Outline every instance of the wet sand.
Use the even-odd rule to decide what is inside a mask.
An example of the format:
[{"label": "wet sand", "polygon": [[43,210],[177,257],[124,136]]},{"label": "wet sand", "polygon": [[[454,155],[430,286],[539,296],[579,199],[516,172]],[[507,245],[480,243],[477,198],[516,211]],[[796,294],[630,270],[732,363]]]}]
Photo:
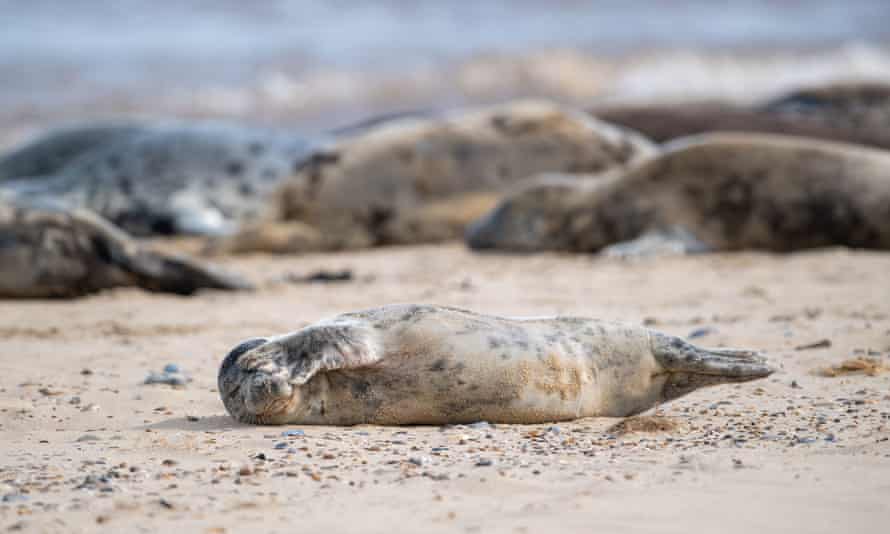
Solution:
[{"label": "wet sand", "polygon": [[[174,528],[186,532],[237,532],[252,528],[269,532],[549,532],[553,531],[664,532],[879,532],[890,519],[890,372],[842,372],[830,378],[819,371],[857,357],[890,367],[890,258],[889,254],[832,249],[787,255],[745,253],[626,262],[569,255],[510,256],[473,254],[455,244],[293,257],[256,256],[222,261],[262,285],[257,292],[240,294],[208,292],[189,298],[116,290],[73,301],[0,302],[0,528],[28,532],[148,532]],[[623,434],[613,418],[524,426],[478,424],[452,427],[250,427],[228,418],[216,393],[216,368],[226,350],[243,338],[292,330],[331,314],[394,302],[422,302],[460,306],[482,312],[515,315],[571,314],[625,320],[691,338],[698,344],[762,349],[781,370],[767,380],[702,390],[645,415],[659,418]],[[174,363],[194,379],[184,387],[142,384],[146,375]],[[285,281],[324,270],[351,269],[354,279],[336,283],[298,283]]]}]

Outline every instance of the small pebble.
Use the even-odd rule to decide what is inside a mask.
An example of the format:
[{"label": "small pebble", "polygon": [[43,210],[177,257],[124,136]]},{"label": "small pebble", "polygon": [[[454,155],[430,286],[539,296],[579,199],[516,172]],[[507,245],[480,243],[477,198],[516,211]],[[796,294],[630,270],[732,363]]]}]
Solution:
[{"label": "small pebble", "polygon": [[170,364],[165,365],[162,371],[169,374],[176,373],[181,373],[181,370],[179,366],[175,364],[170,363]]},{"label": "small pebble", "polygon": [[77,442],[100,441],[101,438],[95,435],[91,434],[84,434],[76,439],[76,443]]},{"label": "small pebble", "polygon": [[486,466],[490,466],[494,463],[492,459],[486,458],[481,458],[479,459],[478,459],[475,465],[478,467]]},{"label": "small pebble", "polygon": [[159,373],[152,371],[144,381],[144,384],[149,385],[159,384],[175,386],[185,386],[192,379],[180,373],[166,373],[168,372]]},{"label": "small pebble", "polygon": [[274,449],[280,450],[282,449],[286,449],[288,446],[288,444],[284,442],[279,442],[274,445]]},{"label": "small pebble", "polygon": [[305,435],[305,431],[298,429],[292,429],[294,430],[289,430],[282,432],[281,436],[286,437],[301,437]]}]

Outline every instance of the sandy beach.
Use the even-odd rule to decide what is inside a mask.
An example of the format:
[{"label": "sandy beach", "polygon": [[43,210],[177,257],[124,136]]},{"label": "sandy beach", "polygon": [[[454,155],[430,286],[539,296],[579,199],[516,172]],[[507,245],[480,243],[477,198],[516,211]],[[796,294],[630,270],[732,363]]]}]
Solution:
[{"label": "sandy beach", "polygon": [[[0,300],[0,532],[293,532],[638,533],[879,533],[890,526],[890,253],[836,248],[785,254],[746,252],[624,260],[578,254],[501,255],[472,253],[459,243],[290,256],[256,255],[206,258],[250,279],[258,288],[249,292],[201,292],[189,298],[122,288],[71,300]],[[277,0],[252,4],[233,2],[0,1],[12,21],[0,34],[0,149],[10,149],[52,128],[107,119],[204,119],[240,122],[324,139],[329,131],[381,114],[452,109],[528,97],[548,98],[583,110],[606,104],[710,102],[756,107],[786,91],[838,81],[890,83],[890,3],[884,0],[790,2],[769,0],[724,5],[704,0],[600,2],[586,0],[445,2]],[[332,315],[391,303],[429,303],[509,316],[574,315],[625,321],[687,338],[696,345],[758,348],[779,370],[766,380],[703,389],[632,419],[593,418],[539,425],[504,425],[487,422],[445,427],[378,427],[248,426],[228,417],[216,387],[221,358],[241,339],[289,332]],[[184,385],[144,384],[168,365],[192,379]],[[152,245],[197,254],[203,243],[172,240]]]},{"label": "sandy beach", "polygon": [[[31,532],[153,532],[174,528],[185,532],[294,531],[355,532],[707,532],[880,532],[890,520],[890,412],[890,356],[890,254],[832,249],[785,255],[746,253],[624,261],[572,255],[474,255],[457,244],[290,257],[258,256],[222,259],[224,265],[249,277],[261,287],[249,294],[206,292],[194,297],[174,297],[125,288],[71,301],[0,302],[0,495],[0,523],[4,530]],[[692,338],[699,345],[748,347],[763,350],[780,371],[764,381],[701,390],[648,413],[633,425],[614,427],[618,419],[593,419],[528,426],[478,424],[452,427],[261,427],[238,424],[227,416],[216,391],[216,368],[228,349],[243,338],[290,331],[332,314],[395,302],[439,303],[505,315],[571,314],[622,320]],[[148,373],[175,363],[194,380],[183,387],[142,384]],[[299,282],[315,272],[349,270],[353,279],[334,283]],[[873,367],[827,373],[826,369],[851,360]]]}]

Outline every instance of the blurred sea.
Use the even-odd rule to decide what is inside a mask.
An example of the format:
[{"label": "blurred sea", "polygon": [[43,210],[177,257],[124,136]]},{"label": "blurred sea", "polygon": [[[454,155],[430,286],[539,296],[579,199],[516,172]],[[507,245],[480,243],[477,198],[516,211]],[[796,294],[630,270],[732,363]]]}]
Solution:
[{"label": "blurred sea", "polygon": [[651,0],[595,1],[573,0],[380,1],[330,0],[283,1],[197,0],[159,2],[147,0],[0,0],[0,118],[8,128],[28,129],[55,121],[134,113],[248,118],[260,122],[333,127],[375,112],[445,106],[540,94],[582,104],[604,99],[629,100],[720,98],[742,101],[759,98],[802,84],[837,79],[890,79],[890,0],[790,0],[718,2],[711,0]]}]

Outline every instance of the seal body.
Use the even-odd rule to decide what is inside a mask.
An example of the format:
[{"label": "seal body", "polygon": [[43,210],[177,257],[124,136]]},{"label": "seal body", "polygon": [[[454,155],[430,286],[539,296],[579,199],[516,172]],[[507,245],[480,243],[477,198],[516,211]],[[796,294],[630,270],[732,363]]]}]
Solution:
[{"label": "seal body", "polygon": [[801,119],[814,121],[835,129],[855,132],[862,136],[882,141],[880,146],[887,147],[890,139],[890,84],[873,82],[846,82],[818,86],[804,87],[766,102],[761,108],[770,114],[795,120]]},{"label": "seal body", "polygon": [[890,84],[853,82],[804,87],[749,107],[743,107],[724,102],[712,101],[665,105],[618,105],[602,106],[589,110],[593,115],[605,121],[631,128],[658,142],[663,142],[691,135],[718,132],[767,133],[798,136],[870,146],[886,149],[890,148]]},{"label": "seal body", "polygon": [[675,338],[635,326],[589,319],[564,317],[515,319],[484,315],[454,308],[414,305],[397,305],[353,313],[347,313],[283,336],[250,340],[236,347],[223,361],[219,375],[219,391],[228,412],[241,421],[270,424],[440,424],[479,421],[525,423],[565,420],[589,416],[623,416],[634,414],[699,387],[726,382],[745,381],[768,375],[772,370],[755,352],[729,349],[703,350]]},{"label": "seal body", "polygon": [[777,134],[803,137],[856,144],[885,149],[890,148],[890,134],[886,125],[857,125],[851,121],[834,121],[829,117],[819,117],[814,112],[806,115],[781,111],[783,106],[760,108],[746,108],[720,103],[701,102],[688,104],[662,105],[614,106],[590,110],[592,114],[602,120],[636,130],[657,142],[665,142],[688,136],[716,132],[735,132]]},{"label": "seal body", "polygon": [[773,135],[720,133],[684,138],[667,145],[662,153],[623,172],[613,173],[596,180],[538,183],[508,196],[494,210],[471,226],[466,237],[471,248],[525,251],[557,250],[595,253],[610,245],[639,239],[652,232],[694,237],[699,250],[757,249],[783,251],[838,245],[863,248],[890,249],[890,152],[852,145]]},{"label": "seal body", "polygon": [[141,133],[124,136],[115,142],[103,144],[78,156],[56,170],[53,175],[8,181],[2,184],[7,197],[29,200],[50,198],[70,208],[87,209],[99,214],[133,235],[163,235],[176,234],[221,235],[233,233],[241,223],[263,216],[269,203],[269,195],[309,156],[311,143],[308,139],[272,131],[231,124],[201,123],[182,123],[157,127]]},{"label": "seal body", "polygon": [[124,121],[102,122],[73,125],[54,129],[27,142],[0,156],[0,181],[36,176],[52,175],[77,158],[84,154],[103,146],[146,133],[156,125],[147,123]]},{"label": "seal body", "polygon": [[[397,118],[346,131],[332,145],[316,153],[275,195],[280,221],[298,222],[296,233],[302,236],[307,225],[328,237],[308,244],[302,237],[289,241],[296,245],[292,252],[306,251],[305,246],[330,249],[429,242],[460,238],[468,223],[478,217],[477,207],[491,204],[512,186],[540,172],[593,173],[627,165],[657,151],[654,145],[638,133],[596,120],[586,114],[545,101],[521,101],[480,109],[464,110],[437,116],[413,116]],[[261,239],[269,233],[250,227],[232,249],[244,251],[272,249],[279,252],[288,239]]]}]

